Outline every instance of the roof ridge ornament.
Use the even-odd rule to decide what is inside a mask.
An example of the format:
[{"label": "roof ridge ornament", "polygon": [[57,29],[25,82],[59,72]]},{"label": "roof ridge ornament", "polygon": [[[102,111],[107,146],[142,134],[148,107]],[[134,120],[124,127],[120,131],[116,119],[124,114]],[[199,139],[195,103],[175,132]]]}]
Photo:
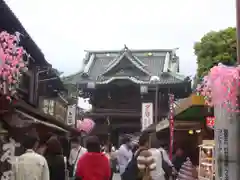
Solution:
[{"label": "roof ridge ornament", "polygon": [[125,43],[124,46],[124,51],[128,51],[129,50],[127,46],[126,45]]}]

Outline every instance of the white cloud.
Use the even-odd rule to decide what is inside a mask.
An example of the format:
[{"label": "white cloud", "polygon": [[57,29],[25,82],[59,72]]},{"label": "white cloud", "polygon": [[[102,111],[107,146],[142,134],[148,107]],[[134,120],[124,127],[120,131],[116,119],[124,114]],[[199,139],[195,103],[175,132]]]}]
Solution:
[{"label": "white cloud", "polygon": [[211,30],[216,30],[235,25],[235,0],[197,0],[141,0],[123,0],[119,1],[107,0],[90,0],[86,1],[74,0],[6,0],[33,38],[45,54],[48,60],[55,67],[68,74],[80,70],[84,49],[121,49],[125,43],[130,48],[171,48],[180,47],[179,53],[181,62],[181,73],[194,75],[196,69],[195,58],[193,54],[193,46],[194,42],[199,40],[205,33]]}]

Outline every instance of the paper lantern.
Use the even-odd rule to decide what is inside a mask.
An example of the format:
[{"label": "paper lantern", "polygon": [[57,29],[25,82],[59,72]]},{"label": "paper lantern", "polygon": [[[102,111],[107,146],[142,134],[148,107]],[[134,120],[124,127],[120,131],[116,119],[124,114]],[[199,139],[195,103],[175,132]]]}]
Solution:
[{"label": "paper lantern", "polygon": [[83,131],[87,133],[90,133],[93,129],[95,126],[95,124],[93,120],[89,118],[85,118],[82,120],[77,120],[77,128],[79,131]]}]

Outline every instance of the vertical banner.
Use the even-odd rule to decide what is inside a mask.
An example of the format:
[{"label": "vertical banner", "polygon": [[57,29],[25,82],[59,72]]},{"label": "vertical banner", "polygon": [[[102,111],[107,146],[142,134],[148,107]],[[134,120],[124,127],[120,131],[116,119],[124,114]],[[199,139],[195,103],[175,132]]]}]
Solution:
[{"label": "vertical banner", "polygon": [[171,161],[172,158],[173,149],[174,135],[174,96],[173,94],[169,94],[169,122],[170,138],[169,153],[169,157]]},{"label": "vertical banner", "polygon": [[143,131],[149,126],[152,124],[153,124],[153,103],[142,103],[142,117],[141,122],[142,120],[141,124],[142,122],[142,131]]},{"label": "vertical banner", "polygon": [[239,157],[240,159],[239,149],[240,143],[238,139],[240,135],[240,127],[238,122],[239,120],[237,113],[227,111],[227,109],[219,105],[215,105],[214,109],[214,113],[216,118],[214,131],[215,143],[215,169],[216,179],[231,180],[235,180],[239,179],[240,175],[240,170]]},{"label": "vertical banner", "polygon": [[76,106],[74,105],[69,105],[68,108],[67,113],[67,117],[66,122],[67,120],[67,125],[71,126],[75,126],[76,121],[75,123],[76,115]]}]

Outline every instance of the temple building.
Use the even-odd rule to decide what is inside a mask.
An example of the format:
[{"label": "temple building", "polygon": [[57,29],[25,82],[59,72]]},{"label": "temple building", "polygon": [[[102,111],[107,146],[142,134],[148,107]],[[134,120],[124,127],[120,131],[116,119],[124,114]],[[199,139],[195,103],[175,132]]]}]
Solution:
[{"label": "temple building", "polygon": [[141,130],[142,103],[147,102],[153,103],[154,124],[167,117],[169,112],[169,93],[174,94],[175,99],[187,97],[191,91],[191,81],[189,77],[184,76],[179,73],[179,58],[176,54],[176,49],[158,49],[136,50],[129,49],[126,45],[122,50],[96,51],[86,51],[86,55],[83,61],[84,65],[82,71],[65,78],[64,83],[74,85],[79,91],[82,97],[89,98],[92,105],[92,111],[84,114],[84,117],[92,118],[96,124],[95,128],[92,133],[99,135],[104,139],[110,139],[113,144],[119,143],[119,137],[123,134],[140,132]]}]

